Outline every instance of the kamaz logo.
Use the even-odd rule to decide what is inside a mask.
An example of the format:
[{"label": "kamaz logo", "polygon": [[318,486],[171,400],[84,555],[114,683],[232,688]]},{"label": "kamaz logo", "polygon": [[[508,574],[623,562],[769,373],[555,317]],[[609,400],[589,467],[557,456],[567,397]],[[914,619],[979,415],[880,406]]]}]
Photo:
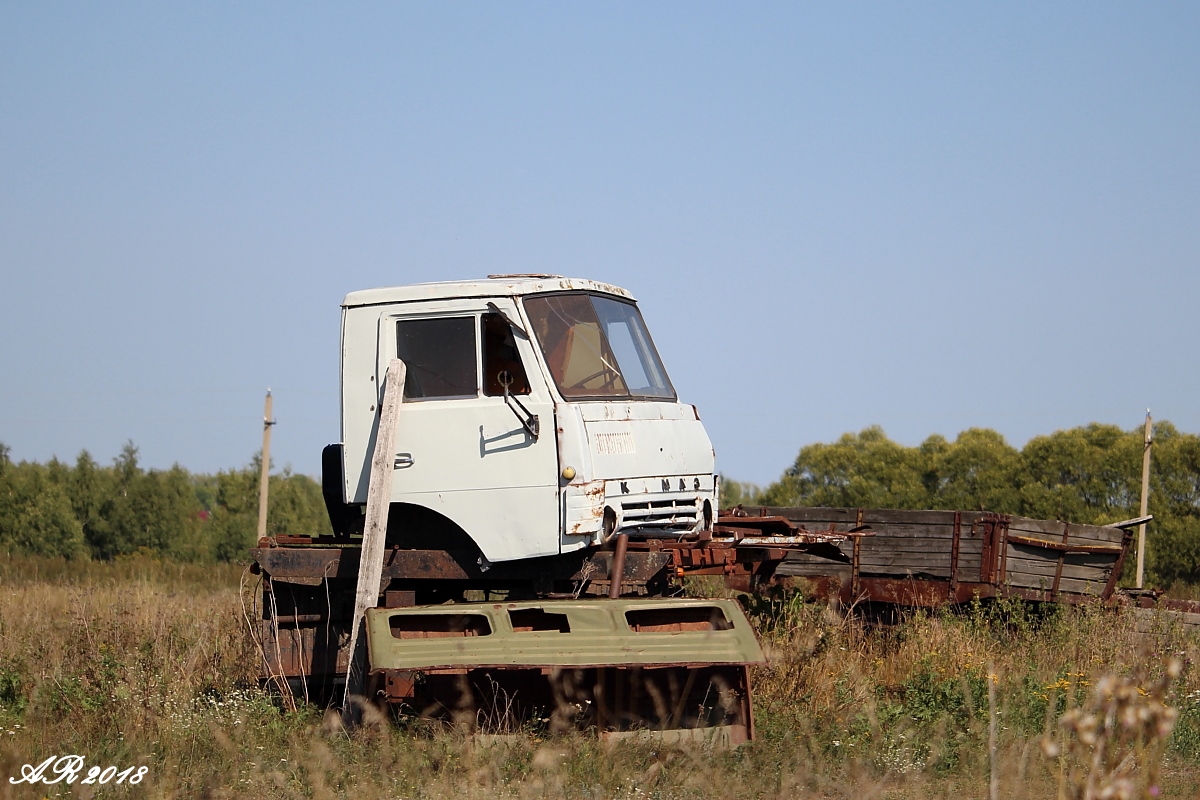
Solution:
[{"label": "kamaz logo", "polygon": [[[660,486],[662,492],[672,492],[672,479],[668,478],[660,478]],[[682,478],[678,478],[678,492],[684,492],[688,491],[688,485],[686,479]],[[629,481],[620,481],[619,484],[621,494],[630,494]],[[692,490],[698,492],[702,491],[700,479],[697,477],[692,480]],[[642,491],[650,491],[648,486]]]}]

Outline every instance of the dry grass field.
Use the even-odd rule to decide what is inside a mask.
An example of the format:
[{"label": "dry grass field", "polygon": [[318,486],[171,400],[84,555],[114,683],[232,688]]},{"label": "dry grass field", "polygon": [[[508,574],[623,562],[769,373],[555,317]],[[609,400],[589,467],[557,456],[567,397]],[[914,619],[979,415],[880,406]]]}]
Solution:
[{"label": "dry grass field", "polygon": [[[1111,796],[1195,798],[1200,794],[1200,675],[1193,669],[1200,647],[1166,625],[1158,636],[1140,637],[1121,614],[1085,609],[975,608],[964,614],[917,615],[887,626],[872,626],[784,594],[751,603],[770,661],[753,672],[757,741],[732,752],[662,745],[651,736],[608,746],[583,733],[554,738],[532,728],[516,736],[486,738],[409,721],[374,718],[350,733],[312,707],[289,714],[255,683],[257,660],[239,603],[240,567],[179,565],[142,557],[103,564],[0,556],[0,797],[457,798],[855,798],[988,798],[994,776],[996,796],[1006,798],[1070,797],[1114,766],[1118,773],[1091,787],[1096,797],[1108,785]],[[88,766],[147,767],[138,785],[10,784],[23,766],[68,753],[83,755]]]}]

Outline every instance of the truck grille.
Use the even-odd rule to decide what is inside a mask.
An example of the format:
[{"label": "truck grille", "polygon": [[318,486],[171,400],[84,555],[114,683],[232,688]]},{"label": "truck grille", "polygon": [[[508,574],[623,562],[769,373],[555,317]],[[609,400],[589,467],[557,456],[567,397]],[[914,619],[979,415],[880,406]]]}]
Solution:
[{"label": "truck grille", "polygon": [[667,529],[690,529],[695,526],[699,518],[700,511],[695,498],[647,500],[638,502],[632,501],[622,502],[622,528],[644,528],[649,527]]}]

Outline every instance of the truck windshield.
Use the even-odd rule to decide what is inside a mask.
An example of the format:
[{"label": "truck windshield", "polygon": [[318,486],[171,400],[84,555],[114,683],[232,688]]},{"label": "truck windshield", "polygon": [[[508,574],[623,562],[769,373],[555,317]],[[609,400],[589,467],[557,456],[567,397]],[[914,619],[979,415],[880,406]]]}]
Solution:
[{"label": "truck windshield", "polygon": [[524,300],[525,308],[554,380],[565,399],[588,397],[674,399],[675,395],[640,314],[635,304],[601,296],[576,293],[529,297]]}]

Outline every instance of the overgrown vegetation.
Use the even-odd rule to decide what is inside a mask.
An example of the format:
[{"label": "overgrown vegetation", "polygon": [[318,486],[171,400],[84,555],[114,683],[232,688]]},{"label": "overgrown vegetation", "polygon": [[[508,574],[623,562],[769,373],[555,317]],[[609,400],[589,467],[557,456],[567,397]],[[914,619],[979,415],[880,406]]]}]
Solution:
[{"label": "overgrown vegetation", "polygon": [[[73,466],[54,460],[45,465],[29,462],[11,463],[6,446],[0,445],[0,551],[70,558],[110,559],[140,552],[186,561],[226,561],[242,557],[255,540],[261,461],[256,457],[248,467],[206,475],[192,474],[177,465],[167,470],[145,470],[139,465],[137,448],[129,442],[109,467],[98,464],[87,451],[81,452]],[[323,533],[331,530],[319,486],[312,478],[285,470],[270,477],[268,533],[286,532]]]},{"label": "overgrown vegetation", "polygon": [[[863,771],[876,781],[884,774],[898,783],[924,787],[915,795],[985,796],[991,770],[997,768],[1003,797],[1076,796],[1057,756],[1067,753],[1071,732],[1058,724],[1060,717],[1077,718],[1098,682],[1126,680],[1148,695],[1172,658],[1194,658],[1196,646],[1180,637],[1145,638],[1135,633],[1128,617],[1095,608],[1037,608],[1019,603],[980,604],[965,613],[915,613],[894,627],[872,629],[853,616],[843,617],[821,607],[791,604],[792,623],[766,636],[772,650],[771,664],[756,676],[761,718],[768,721],[775,736],[786,737],[805,731],[815,772],[824,772],[833,764]],[[1171,749],[1167,773],[1188,791],[1166,796],[1193,796],[1197,779],[1194,734],[1200,711],[1187,689],[1196,679],[1190,674],[1169,692],[1183,716],[1173,737],[1169,727],[1152,743]],[[1138,772],[1137,797],[1149,796],[1157,765],[1150,748],[1143,748]]]},{"label": "overgrown vegetation", "polygon": [[[753,671],[757,740],[733,752],[663,745],[652,738],[606,746],[585,733],[554,737],[535,731],[498,740],[368,716],[365,727],[347,733],[315,707],[284,714],[275,698],[256,688],[257,660],[242,617],[238,567],[189,565],[134,555],[101,562],[0,556],[0,797],[87,796],[86,787],[9,785],[6,778],[54,754],[85,754],[88,764],[149,767],[142,785],[98,788],[94,796],[131,797],[430,798],[778,798],[986,798],[993,763],[1003,798],[1052,798],[1069,789],[1079,736],[1057,719],[1080,720],[1101,681],[1123,686],[1133,705],[1157,691],[1169,658],[1177,658],[1184,671],[1161,692],[1164,703],[1179,715],[1173,731],[1143,745],[1131,774],[1136,796],[1194,797],[1200,788],[1200,677],[1192,668],[1200,648],[1166,623],[1157,635],[1138,635],[1124,614],[1091,608],[1040,609],[1029,606],[980,604],[962,614],[915,614],[896,625],[875,628],[784,591],[750,603],[769,661]],[[1154,773],[1154,748],[1165,749],[1160,772]],[[1047,759],[1047,742],[1060,748]]]},{"label": "overgrown vegetation", "polygon": [[[763,489],[734,481],[723,481],[722,504],[744,503],[777,506],[811,506],[982,510],[1083,523],[1104,524],[1135,517],[1139,514],[1143,429],[1124,431],[1113,425],[1091,424],[1031,439],[1020,451],[991,429],[966,429],[952,442],[936,434],[914,448],[891,441],[878,426],[842,436],[837,442],[806,445],[780,480]],[[1148,558],[1149,579],[1165,587],[1200,583],[1200,435],[1179,432],[1167,421],[1155,423],[1149,509],[1154,516]]]},{"label": "overgrown vegetation", "polygon": [[[368,715],[365,727],[349,732],[312,706],[290,714],[256,683],[258,660],[243,617],[241,568],[227,564],[254,541],[259,464],[206,477],[181,469],[143,470],[131,445],[108,467],[84,453],[72,464],[13,463],[0,445],[0,797],[88,796],[86,787],[11,785],[3,779],[54,754],[84,753],[91,765],[148,766],[143,784],[101,789],[111,796],[414,797],[730,798],[796,796],[838,798],[986,797],[994,774],[1002,797],[1082,797],[1102,767],[1113,796],[1194,797],[1200,789],[1200,677],[1193,669],[1200,648],[1164,619],[1155,634],[1137,633],[1126,612],[981,603],[963,613],[916,613],[895,625],[875,627],[787,591],[745,600],[768,653],[768,663],[753,670],[757,741],[733,752],[663,745],[652,738],[606,746],[587,734],[551,737],[538,730],[499,740]],[[934,436],[915,449],[897,445],[875,428],[802,449],[793,468],[767,490],[727,481],[725,500],[774,504],[972,508],[1103,523],[1135,514],[1142,435],[1094,425],[1035,439],[1018,452],[993,431],[967,430],[953,442]],[[1158,423],[1152,491],[1151,573],[1166,583],[1200,580],[1200,438]],[[329,525],[315,481],[285,472],[272,476],[271,532],[326,532]]]}]

